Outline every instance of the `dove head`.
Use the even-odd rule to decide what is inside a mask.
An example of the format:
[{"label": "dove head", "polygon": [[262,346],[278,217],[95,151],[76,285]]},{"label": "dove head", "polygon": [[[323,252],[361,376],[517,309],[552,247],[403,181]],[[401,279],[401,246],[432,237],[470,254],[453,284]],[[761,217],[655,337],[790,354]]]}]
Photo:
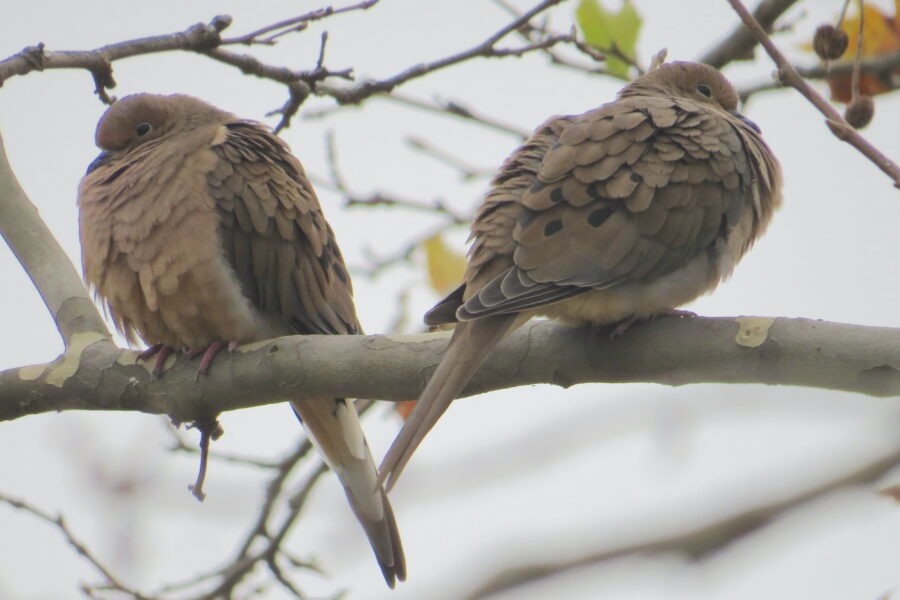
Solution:
[{"label": "dove head", "polygon": [[98,124],[95,137],[97,146],[106,151],[116,151],[127,150],[145,143],[150,140],[163,137],[179,130],[189,130],[199,126],[214,123],[224,123],[229,114],[193,97],[184,95],[171,95],[135,94],[117,100],[105,113]]},{"label": "dove head", "polygon": [[730,113],[737,111],[739,96],[733,86],[717,69],[705,64],[688,62],[669,62],[637,78],[620,92],[620,96],[652,94],[662,94],[691,100],[699,104],[716,106]]}]

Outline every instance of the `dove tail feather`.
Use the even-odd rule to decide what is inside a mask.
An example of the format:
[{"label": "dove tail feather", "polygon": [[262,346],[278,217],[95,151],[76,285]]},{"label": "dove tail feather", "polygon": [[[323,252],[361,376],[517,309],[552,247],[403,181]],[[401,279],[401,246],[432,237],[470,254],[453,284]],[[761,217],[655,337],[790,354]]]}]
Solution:
[{"label": "dove tail feather", "polygon": [[472,321],[460,322],[454,331],[444,355],[421,395],[414,409],[387,453],[380,467],[380,480],[386,481],[385,490],[390,491],[415,450],[453,401],[464,389],[486,358],[503,337],[521,321],[519,314],[513,313],[492,316]]},{"label": "dove tail feather", "polygon": [[368,447],[353,402],[343,399],[291,401],[291,405],[328,465],[337,476],[343,486],[351,508],[365,531],[386,581],[390,587],[394,588],[396,580],[404,581],[406,577],[406,564],[398,529],[392,509],[377,475],[375,464]]}]

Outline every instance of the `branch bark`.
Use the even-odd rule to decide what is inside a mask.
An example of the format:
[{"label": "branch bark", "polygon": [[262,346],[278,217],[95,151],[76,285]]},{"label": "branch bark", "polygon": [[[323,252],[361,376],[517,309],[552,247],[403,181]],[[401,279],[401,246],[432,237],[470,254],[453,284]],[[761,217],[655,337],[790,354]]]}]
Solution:
[{"label": "branch bark", "polygon": [[[697,60],[699,62],[706,63],[719,69],[736,60],[752,60],[754,47],[759,43],[757,38],[744,26],[739,24],[725,39]],[[754,17],[766,31],[771,31],[775,21],[798,0],[762,0],[753,13]]]},{"label": "branch bark", "polygon": [[90,334],[91,339],[111,337],[104,322],[88,294],[80,277],[66,254],[41,218],[37,209],[24,193],[7,159],[3,140],[0,134],[0,236],[5,240],[36,286],[68,347],[76,333]]},{"label": "branch bark", "polygon": [[[800,319],[757,317],[725,318],[669,318],[638,326],[613,341],[603,329],[571,328],[545,321],[531,322],[504,341],[470,383],[462,396],[518,386],[547,383],[563,387],[590,382],[649,382],[670,385],[711,382],[792,385],[849,391],[876,396],[900,396],[900,329],[869,327]],[[149,364],[136,363],[137,353],[97,339],[71,345],[68,351],[53,362],[0,372],[0,421],[32,414],[65,410],[127,410],[166,415],[179,422],[208,418],[224,411],[279,402],[287,398],[351,397],[397,401],[417,398],[445,348],[448,334],[435,333],[415,336],[292,336],[241,347],[235,353],[218,357],[208,376],[196,381],[196,364],[180,360],[157,378],[151,377]]]}]

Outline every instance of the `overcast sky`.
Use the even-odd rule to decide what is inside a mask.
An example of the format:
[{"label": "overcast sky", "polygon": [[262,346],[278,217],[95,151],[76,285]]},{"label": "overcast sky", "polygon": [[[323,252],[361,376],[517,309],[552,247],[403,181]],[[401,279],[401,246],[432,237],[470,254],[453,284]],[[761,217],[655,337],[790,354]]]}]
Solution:
[{"label": "overcast sky", "polygon": [[[297,556],[314,559],[331,577],[297,574],[298,581],[316,598],[346,587],[349,599],[461,598],[505,565],[564,559],[695,529],[710,521],[821,483],[900,446],[900,409],[894,401],[806,389],[705,385],[675,389],[646,385],[585,385],[566,390],[541,385],[458,401],[419,450],[392,496],[408,558],[409,581],[389,593],[334,477],[323,478],[291,536],[290,547]],[[29,417],[0,425],[0,493],[27,499],[51,513],[64,512],[71,528],[127,581],[147,591],[223,564],[249,525],[263,490],[260,472],[214,462],[207,481],[208,500],[200,505],[186,492],[197,467],[193,457],[170,454],[164,421],[148,415],[67,413]],[[899,326],[900,197],[887,178],[852,148],[835,140],[811,106],[791,90],[758,95],[746,109],[784,165],[786,202],[767,233],[720,289],[689,307],[701,314],[795,316],[880,326]],[[697,562],[674,553],[623,559],[580,569],[503,598],[755,599],[762,598],[873,599],[900,585],[900,507],[872,491],[900,480],[897,471],[876,486],[838,491],[781,516],[766,527]],[[283,135],[312,175],[327,176],[324,134],[334,131],[341,169],[355,193],[377,191],[423,201],[442,198],[463,213],[474,210],[487,181],[462,182],[454,170],[412,149],[405,140],[415,135],[484,170],[496,168],[517,143],[516,138],[439,115],[417,112],[380,99],[318,119],[298,119]],[[10,79],[0,89],[0,132],[21,183],[75,264],[79,263],[75,190],[94,155],[93,131],[103,108],[85,71],[48,71]],[[486,38],[510,20],[503,10],[484,0],[384,0],[370,11],[334,17],[254,54],[269,62],[306,70],[315,64],[321,30],[330,32],[326,65],[354,69],[357,77],[387,77],[411,65],[456,53]],[[320,7],[311,1],[18,2],[0,18],[0,58],[42,41],[51,50],[79,50],[144,36],[174,32],[224,13],[234,16],[234,35]],[[453,99],[526,130],[555,114],[582,112],[614,98],[617,82],[556,68],[536,55],[525,58],[470,62],[404,86],[399,91],[416,97]],[[278,122],[265,114],[284,102],[284,88],[192,54],[173,53],[125,60],[114,65],[118,96],[137,92],[190,93],[247,118]],[[26,600],[76,598],[78,582],[98,579],[52,527],[0,505],[0,597]],[[63,349],[56,329],[29,280],[6,247],[0,244],[0,369],[49,361]],[[671,59],[695,59],[734,27],[737,19],[724,0],[636,1],[646,20],[638,49],[645,60],[665,46]],[[440,218],[388,209],[344,209],[337,195],[321,189],[319,194],[349,264],[363,267],[371,250],[387,257],[441,222]],[[397,318],[399,293],[409,289],[410,332],[433,302],[418,255],[416,264],[393,268],[374,280],[355,280],[357,308],[367,332],[382,332]],[[288,450],[301,433],[285,405],[225,413],[219,450],[273,458]],[[796,26],[776,41],[799,62],[814,63],[799,47],[819,24],[837,13],[842,1],[804,1],[784,19]],[[878,98],[875,119],[864,135],[896,160],[900,157],[900,94]],[[380,458],[400,424],[385,408],[364,421],[374,453]],[[756,61],[728,67],[726,73],[738,86],[765,81],[773,67],[763,54]],[[569,1],[551,13],[556,29],[569,29],[575,4]],[[327,98],[306,103],[301,114],[333,106]],[[449,239],[462,252],[465,230],[460,228]],[[276,587],[265,598],[287,597]],[[524,10],[535,2],[515,1]]]}]

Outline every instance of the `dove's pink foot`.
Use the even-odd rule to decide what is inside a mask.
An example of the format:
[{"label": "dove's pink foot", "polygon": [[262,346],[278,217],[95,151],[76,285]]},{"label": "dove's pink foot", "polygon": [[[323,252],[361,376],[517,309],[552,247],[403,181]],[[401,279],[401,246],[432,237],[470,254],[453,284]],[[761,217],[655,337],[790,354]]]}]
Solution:
[{"label": "dove's pink foot", "polygon": [[212,361],[215,357],[222,349],[227,348],[230,353],[237,347],[238,343],[235,339],[228,342],[217,340],[205,347],[201,346],[192,348],[187,351],[186,356],[189,359],[202,354],[198,371],[198,375],[206,374]]},{"label": "dove's pink foot", "polygon": [[152,346],[138,355],[138,360],[146,360],[156,356],[153,367],[151,371],[152,375],[157,375],[162,372],[166,360],[174,351],[174,349],[168,346],[161,344],[157,344]]}]

